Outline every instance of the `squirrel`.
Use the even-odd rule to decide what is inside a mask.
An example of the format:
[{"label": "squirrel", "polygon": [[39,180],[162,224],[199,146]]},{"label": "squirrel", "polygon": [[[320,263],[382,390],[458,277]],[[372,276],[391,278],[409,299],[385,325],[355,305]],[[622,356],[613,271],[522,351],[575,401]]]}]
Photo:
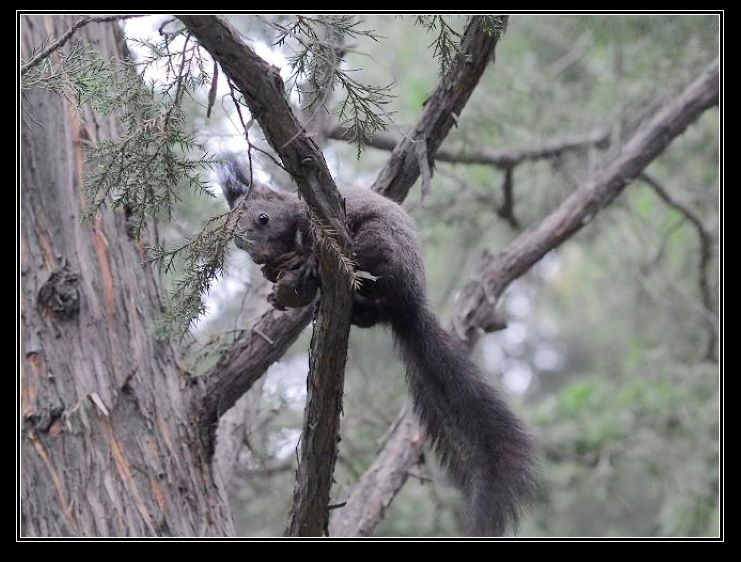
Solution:
[{"label": "squirrel", "polygon": [[[345,204],[347,226],[352,240],[353,258],[358,271],[368,272],[354,296],[351,323],[362,328],[382,324],[390,327],[407,369],[407,379],[416,412],[452,482],[463,491],[466,506],[465,533],[474,536],[501,536],[509,524],[516,529],[519,513],[533,497],[535,486],[534,446],[530,434],[496,391],[483,380],[463,344],[445,331],[427,305],[424,267],[414,221],[399,204],[368,189],[350,188],[341,191]],[[268,300],[279,309],[301,307],[312,302],[319,288],[319,278],[306,206],[296,195],[274,190],[257,182],[250,182],[234,156],[229,156],[219,172],[222,189],[230,207],[238,212],[234,244],[249,253],[255,263],[261,265],[264,276],[275,284]]]}]

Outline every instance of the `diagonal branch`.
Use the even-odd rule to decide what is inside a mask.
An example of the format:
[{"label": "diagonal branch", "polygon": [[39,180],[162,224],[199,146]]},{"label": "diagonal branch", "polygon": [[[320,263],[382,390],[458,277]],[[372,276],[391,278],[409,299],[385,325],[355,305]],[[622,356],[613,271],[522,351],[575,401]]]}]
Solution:
[{"label": "diagonal branch", "polygon": [[[329,510],[329,496],[336,457],[352,301],[351,281],[352,271],[347,271],[350,241],[345,224],[342,201],[320,150],[308,136],[290,108],[284,93],[284,85],[278,71],[254,53],[232,26],[217,16],[188,15],[179,17],[241,92],[254,117],[260,124],[270,145],[280,157],[308,206],[313,225],[319,233],[316,251],[321,279],[321,298],[311,348],[307,399],[292,520],[288,535],[317,536],[324,534],[328,526]],[[219,416],[212,410],[207,410],[202,422],[212,448],[212,435]]]},{"label": "diagonal branch", "polygon": [[[610,130],[601,128],[581,134],[566,135],[545,139],[530,146],[519,146],[494,149],[468,150],[458,150],[441,147],[434,155],[434,160],[458,164],[474,164],[490,166],[503,171],[505,175],[502,186],[503,202],[497,212],[499,216],[507,221],[513,229],[519,230],[520,226],[514,211],[514,201],[513,176],[515,167],[524,162],[558,158],[569,152],[581,151],[590,148],[607,149],[610,144]],[[382,150],[393,150],[401,141],[393,135],[386,133],[376,133],[368,140],[367,145]],[[328,137],[337,140],[347,140],[347,129],[335,123],[326,133]],[[423,196],[426,192],[426,183],[430,181],[423,175]]]},{"label": "diagonal branch", "polygon": [[[712,312],[713,308],[712,294],[708,277],[708,267],[712,257],[713,237],[695,212],[684,204],[676,200],[654,177],[644,172],[640,175],[640,179],[650,187],[665,204],[675,209],[688,221],[692,224],[697,233],[700,245],[700,256],[698,272],[698,283],[702,305],[706,311]],[[708,341],[705,355],[706,359],[716,361],[717,333],[715,324],[706,320],[704,321],[708,326]]]},{"label": "diagonal branch", "polygon": [[484,15],[471,17],[461,40],[460,52],[434,92],[426,101],[422,115],[411,132],[397,144],[386,164],[371,188],[397,202],[402,202],[420,174],[419,150],[414,147],[418,143],[422,143],[431,168],[437,151],[452,127],[457,121],[474,88],[478,83],[493,53],[499,38],[499,34],[491,31]]},{"label": "diagonal branch", "polygon": [[639,129],[623,147],[619,155],[570,196],[554,211],[537,225],[526,231],[501,252],[487,259],[481,279],[465,287],[461,299],[463,311],[456,326],[457,332],[470,346],[476,341],[476,329],[484,313],[481,309],[493,305],[509,284],[521,275],[545,255],[590,222],[599,211],[610,203],[629,184],[640,175],[644,168],[666,148],[671,141],[679,135],[707,109],[718,104],[718,86],[719,68],[717,59],[690,85],[676,98],[665,106],[651,121]]},{"label": "diagonal branch", "polygon": [[[674,100],[668,104],[627,142],[617,158],[598,172],[540,223],[524,232],[503,251],[487,259],[477,277],[465,286],[456,308],[452,333],[470,348],[475,344],[481,334],[490,330],[491,319],[499,298],[507,287],[546,254],[571,237],[594,218],[595,214],[608,205],[655,158],[679,135],[707,109],[718,104],[719,64],[717,58],[703,73]],[[346,536],[369,536],[386,509],[405,482],[410,471],[421,455],[423,439],[409,439],[409,435],[417,435],[422,429],[412,412],[408,409],[395,422],[384,447],[371,467],[354,487],[344,508],[333,515],[332,530],[334,534]],[[399,442],[406,447],[399,451]]]}]

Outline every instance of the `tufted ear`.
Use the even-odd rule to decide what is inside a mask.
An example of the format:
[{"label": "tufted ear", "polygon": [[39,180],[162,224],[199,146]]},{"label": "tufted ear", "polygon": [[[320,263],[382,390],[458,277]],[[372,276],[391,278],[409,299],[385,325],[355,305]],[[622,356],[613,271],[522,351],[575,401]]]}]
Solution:
[{"label": "tufted ear", "polygon": [[224,156],[224,163],[218,170],[219,182],[225,197],[230,207],[233,207],[237,199],[243,195],[249,190],[250,184],[249,177],[245,173],[240,163],[235,154],[229,153]]}]

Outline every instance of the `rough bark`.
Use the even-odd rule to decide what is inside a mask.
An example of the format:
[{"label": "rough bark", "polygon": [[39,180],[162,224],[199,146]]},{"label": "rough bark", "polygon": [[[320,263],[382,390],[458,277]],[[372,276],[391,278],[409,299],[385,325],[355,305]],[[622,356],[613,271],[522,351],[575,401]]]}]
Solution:
[{"label": "rough bark", "polygon": [[[542,221],[522,234],[503,251],[486,259],[476,277],[465,286],[456,305],[452,333],[470,348],[483,333],[490,332],[494,324],[496,306],[505,289],[547,253],[568,239],[585,226],[628,185],[678,136],[706,110],[718,103],[719,82],[719,65],[717,59],[674,100],[666,105],[649,123],[640,128],[624,146],[617,158],[607,165]],[[388,459],[380,473],[375,462],[352,490],[345,507],[333,514],[332,534],[346,536],[368,535],[405,482],[409,473],[422,451],[423,441],[406,438],[423,429],[411,411],[407,410],[394,423],[387,442],[377,459]],[[399,443],[405,448],[399,451]]]},{"label": "rough bark", "polygon": [[[282,83],[276,72],[257,57],[241,41],[237,33],[220,19],[183,16],[182,20],[222,66],[225,72],[241,90],[274,149],[278,152],[289,171],[306,159],[305,152],[315,149],[314,144],[302,134],[294,117],[271,105],[276,99],[283,104]],[[420,173],[420,162],[429,157],[417,149],[423,145],[436,149],[450,130],[480,78],[496,44],[496,38],[485,31],[479,17],[473,17],[464,35],[463,52],[430,98],[415,131],[417,141],[407,144],[394,153],[393,166],[385,168],[383,173],[390,183],[376,181],[376,185],[387,190],[387,194],[402,200]],[[207,427],[214,426],[218,419],[285,350],[295,340],[311,315],[305,310],[265,315],[245,337],[240,339],[209,375],[204,420]],[[334,466],[334,453],[331,460],[319,450],[311,452],[315,445],[313,437],[310,442],[302,442],[302,460],[309,457],[318,462],[301,463],[303,470],[310,472],[321,466]],[[293,518],[288,533],[326,533],[327,521],[325,510],[320,518],[303,516],[303,521],[313,521],[314,529],[305,528]],[[315,512],[317,505],[327,505],[329,486],[324,484],[319,492],[320,503],[295,501],[304,513]],[[327,410],[339,415],[341,407],[337,394],[330,393],[321,400]],[[328,431],[314,429],[324,447],[331,447]],[[309,376],[310,403],[314,378]],[[280,152],[287,147],[293,152],[285,155]],[[300,186],[306,179],[293,177]],[[318,405],[312,404],[307,411],[316,411]],[[416,167],[408,162],[409,158],[417,160]],[[302,489],[312,488],[304,482]],[[253,76],[261,76],[260,80],[252,80]],[[396,173],[402,174],[394,180]]]},{"label": "rough bark", "polygon": [[[92,222],[79,222],[86,205],[80,186],[84,167],[83,142],[118,133],[116,118],[95,116],[87,110],[81,116],[58,95],[32,90],[23,100],[21,176],[21,533],[25,536],[148,536],[233,535],[232,519],[222,494],[213,480],[189,414],[192,390],[186,373],[179,370],[171,346],[153,339],[153,325],[161,310],[158,279],[152,270],[143,265],[142,246],[128,238],[124,212],[102,211]],[[22,18],[22,51],[25,56],[50,37],[61,37],[79,18],[72,16],[32,16]],[[78,36],[93,44],[104,57],[121,57],[122,42],[114,24],[95,24],[78,31]]]},{"label": "rough bark", "polygon": [[[226,487],[237,470],[237,462],[245,435],[252,431],[252,425],[259,406],[262,381],[254,377],[254,371],[250,371],[250,376],[243,379],[250,389],[254,383],[257,389],[251,394],[241,390],[238,385],[226,384],[226,396],[243,394],[231,409],[219,419],[214,458]],[[328,103],[331,96],[334,80],[321,84],[307,83],[302,86],[307,91],[315,92],[316,98],[313,107],[299,108],[299,116],[303,126],[307,129],[318,146],[322,148],[326,141],[323,131],[329,128],[327,124],[331,118],[331,114],[321,109]],[[255,280],[254,297],[247,308],[251,312],[242,325],[253,326],[270,311],[276,311],[266,300],[271,285],[263,276]],[[321,30],[323,39],[335,45],[333,64],[338,65],[341,60],[344,38],[328,25]],[[235,361],[226,361],[224,369],[229,369],[227,380],[232,381],[242,368],[245,357],[237,355]],[[284,335],[293,341],[302,330],[310,315],[310,307],[304,310],[306,320],[300,324],[300,331]],[[213,387],[216,377],[209,378],[211,395],[220,397],[224,396],[219,389]],[[277,344],[273,346],[281,349],[288,348],[290,344],[283,346]],[[265,360],[255,362],[264,365]],[[261,375],[266,367],[256,374]],[[264,343],[272,343],[264,339]],[[239,348],[233,347],[231,352]]]},{"label": "rough bark", "polygon": [[258,379],[264,375],[270,365],[277,361],[294,342],[312,318],[312,307],[281,312],[272,307],[252,322],[250,328],[244,331],[235,344],[206,375],[206,392],[204,398],[204,424],[215,424]]}]

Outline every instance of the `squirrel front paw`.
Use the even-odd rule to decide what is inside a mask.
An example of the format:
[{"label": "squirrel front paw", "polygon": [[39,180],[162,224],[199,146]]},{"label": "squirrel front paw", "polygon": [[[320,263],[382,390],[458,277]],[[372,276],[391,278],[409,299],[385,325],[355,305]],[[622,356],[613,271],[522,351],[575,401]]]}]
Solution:
[{"label": "squirrel front paw", "polygon": [[308,263],[313,261],[310,256],[303,252],[293,251],[282,254],[262,267],[263,276],[268,280],[274,283],[278,281],[287,271],[292,271],[306,267]]},{"label": "squirrel front paw", "polygon": [[268,301],[278,310],[284,310],[287,308],[300,308],[311,303],[318,292],[319,284],[319,280],[314,267],[309,259],[303,266],[298,269],[288,270],[281,270],[276,281],[272,291],[268,297]]},{"label": "squirrel front paw", "polygon": [[275,292],[271,292],[267,298],[268,302],[277,310],[281,311],[285,311],[286,307],[280,302],[280,298]]}]

